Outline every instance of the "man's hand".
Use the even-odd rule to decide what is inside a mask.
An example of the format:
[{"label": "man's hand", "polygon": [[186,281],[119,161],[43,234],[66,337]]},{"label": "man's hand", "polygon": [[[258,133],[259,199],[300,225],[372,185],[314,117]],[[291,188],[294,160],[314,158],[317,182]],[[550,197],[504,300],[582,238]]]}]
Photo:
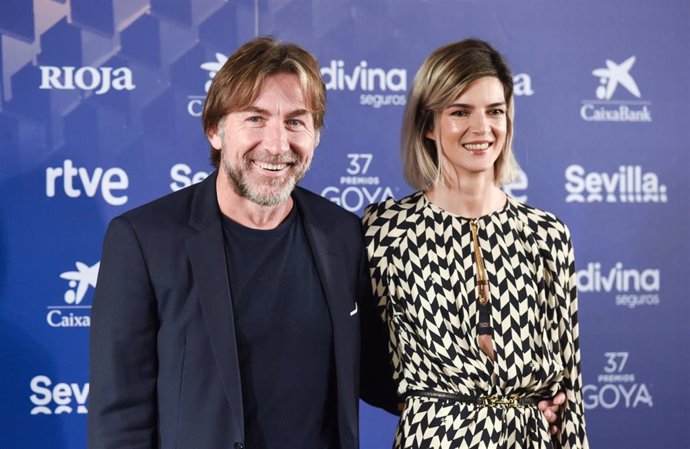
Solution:
[{"label": "man's hand", "polygon": [[549,400],[543,400],[538,403],[538,408],[543,414],[546,419],[550,424],[550,428],[549,429],[552,435],[557,433],[558,429],[558,425],[556,421],[557,420],[559,408],[566,402],[566,397],[564,392],[559,392],[554,397]]}]

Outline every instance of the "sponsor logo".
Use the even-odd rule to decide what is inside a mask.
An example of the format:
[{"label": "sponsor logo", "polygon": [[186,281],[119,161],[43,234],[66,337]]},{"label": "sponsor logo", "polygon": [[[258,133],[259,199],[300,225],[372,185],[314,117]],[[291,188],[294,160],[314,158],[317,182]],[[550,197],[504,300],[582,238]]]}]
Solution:
[{"label": "sponsor logo", "polygon": [[61,66],[63,67],[51,66],[40,66],[41,76],[41,80],[40,89],[74,90],[79,89],[88,91],[92,91],[97,95],[102,95],[113,89],[118,91],[135,89],[132,72],[129,68],[125,67],[114,68],[110,67],[101,67],[97,68],[88,66],[83,67]]},{"label": "sponsor logo", "polygon": [[346,155],[350,162],[345,171],[347,173],[339,178],[339,185],[326,187],[322,190],[321,195],[339,205],[349,211],[353,212],[360,213],[363,208],[369,204],[381,201],[394,196],[393,192],[393,188],[381,185],[379,177],[371,175],[369,171],[374,155],[370,153],[351,153]]},{"label": "sponsor logo", "polygon": [[49,326],[55,328],[81,328],[90,327],[90,312],[91,306],[81,304],[89,290],[96,287],[98,273],[100,266],[100,261],[91,266],[82,262],[78,261],[75,264],[76,270],[66,271],[60,274],[60,278],[64,279],[68,281],[68,288],[64,294],[64,305],[55,305],[47,307],[46,321]]},{"label": "sponsor logo", "polygon": [[69,414],[87,414],[88,410],[86,406],[89,392],[89,383],[80,384],[76,383],[56,383],[47,376],[43,375],[37,375],[30,380],[30,387],[32,394],[28,397],[33,405],[30,414],[34,415]]},{"label": "sponsor logo", "polygon": [[384,106],[404,106],[406,102],[407,78],[407,70],[403,68],[396,68],[386,69],[375,67],[370,67],[368,62],[363,60],[353,68],[348,67],[344,60],[331,60],[329,65],[320,69],[327,90],[361,92],[359,99],[361,105],[376,108]]},{"label": "sponsor logo", "polygon": [[620,166],[618,172],[613,173],[597,172],[587,172],[585,168],[576,164],[567,167],[565,171],[566,184],[565,189],[568,193],[566,197],[566,202],[582,202],[591,203],[595,202],[648,203],[664,203],[668,201],[666,185],[660,183],[658,174],[651,172],[643,172],[642,166]]},{"label": "sponsor logo", "polygon": [[513,76],[513,96],[532,96],[535,92],[532,86],[532,80],[530,75],[526,73],[520,73]]},{"label": "sponsor logo", "polygon": [[622,87],[628,94],[637,99],[641,99],[641,92],[630,72],[637,58],[633,55],[620,64],[608,59],[604,62],[606,66],[594,69],[591,74],[600,80],[595,92],[596,99],[582,101],[580,115],[583,120],[591,122],[651,122],[651,102],[639,100],[613,100],[614,94]]},{"label": "sponsor logo", "polygon": [[525,192],[529,185],[528,178],[525,172],[519,169],[516,180],[510,183],[506,184],[502,186],[502,190],[511,197],[518,201],[522,202],[526,202],[528,198],[526,192]]},{"label": "sponsor logo", "polygon": [[173,182],[169,185],[172,191],[176,191],[202,181],[210,174],[203,171],[193,172],[189,165],[182,163],[178,163],[173,166],[170,171],[170,176]]},{"label": "sponsor logo", "polygon": [[582,390],[584,407],[588,410],[600,408],[604,409],[648,407],[653,407],[653,398],[646,383],[640,382],[633,373],[625,370],[629,358],[630,352],[605,352],[604,356],[606,360],[602,373],[598,375],[596,383],[585,385]]},{"label": "sponsor logo", "polygon": [[660,270],[650,268],[641,270],[628,268],[624,268],[623,263],[618,262],[608,269],[603,269],[601,263],[595,262],[587,264],[586,268],[577,271],[576,277],[578,290],[583,293],[611,294],[615,299],[615,305],[631,308],[647,305],[652,306],[660,305]]},{"label": "sponsor logo", "polygon": [[[212,80],[227,60],[228,57],[220,53],[215,53],[216,60],[202,63],[200,67],[208,72],[209,79],[206,82],[204,86],[204,92],[208,93]],[[190,116],[196,117],[200,117],[202,114],[205,95],[188,95],[187,111]]]},{"label": "sponsor logo", "polygon": [[[66,159],[61,167],[50,167],[46,169],[46,197],[55,197],[57,186],[61,185],[63,191],[68,198],[79,198],[83,193],[89,198],[95,197],[99,192],[104,200],[109,204],[115,206],[124,205],[128,200],[128,195],[116,195],[116,192],[125,191],[129,186],[129,180],[126,172],[121,168],[116,167],[107,169],[97,167],[91,173],[87,168],[74,166],[72,160]],[[58,182],[62,177],[62,183]]]}]

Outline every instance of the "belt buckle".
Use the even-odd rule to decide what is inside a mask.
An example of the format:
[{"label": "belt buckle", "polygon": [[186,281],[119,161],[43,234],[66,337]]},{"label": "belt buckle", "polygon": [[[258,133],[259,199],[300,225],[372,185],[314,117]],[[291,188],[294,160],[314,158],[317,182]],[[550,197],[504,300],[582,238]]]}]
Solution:
[{"label": "belt buckle", "polygon": [[519,402],[517,397],[513,396],[500,397],[494,396],[487,396],[480,399],[480,406],[485,407],[492,407],[501,406],[511,408],[515,408],[520,406]]}]

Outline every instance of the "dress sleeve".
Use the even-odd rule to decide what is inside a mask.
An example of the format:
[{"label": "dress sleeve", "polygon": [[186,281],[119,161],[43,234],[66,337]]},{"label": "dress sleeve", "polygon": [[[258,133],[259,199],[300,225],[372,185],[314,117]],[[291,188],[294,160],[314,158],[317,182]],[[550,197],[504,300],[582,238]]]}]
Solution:
[{"label": "dress sleeve", "polygon": [[559,331],[561,352],[565,371],[562,388],[566,395],[566,404],[560,410],[561,419],[558,425],[559,429],[556,439],[556,447],[566,449],[585,449],[589,448],[587,439],[582,396],[582,379],[580,365],[578,306],[573,246],[568,229],[565,226],[564,231],[563,253],[559,265],[559,279],[560,291],[556,292],[559,298]]},{"label": "dress sleeve", "polygon": [[380,238],[379,230],[375,223],[375,215],[369,207],[362,218],[366,259],[366,270],[364,274],[366,281],[366,293],[361,301],[361,313],[360,317],[362,342],[361,347],[361,398],[370,404],[384,409],[392,413],[399,414],[398,407],[398,398],[395,392],[395,383],[393,379],[393,366],[389,350],[391,344],[387,325],[387,295],[386,258],[381,256],[385,254],[386,249]]}]

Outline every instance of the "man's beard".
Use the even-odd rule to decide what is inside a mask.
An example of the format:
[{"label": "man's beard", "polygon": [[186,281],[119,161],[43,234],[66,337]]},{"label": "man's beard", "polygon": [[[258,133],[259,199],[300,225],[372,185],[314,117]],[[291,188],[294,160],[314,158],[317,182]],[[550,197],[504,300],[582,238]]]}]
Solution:
[{"label": "man's beard", "polygon": [[[276,156],[266,152],[258,152],[252,151],[244,155],[242,159],[234,166],[222,155],[222,166],[227,177],[237,194],[259,205],[268,207],[279,205],[287,200],[297,184],[304,176],[309,169],[311,160],[304,161],[291,149],[287,154]],[[252,159],[270,164],[289,164],[285,169],[287,173],[278,178],[270,178],[250,173],[252,169]]]}]

